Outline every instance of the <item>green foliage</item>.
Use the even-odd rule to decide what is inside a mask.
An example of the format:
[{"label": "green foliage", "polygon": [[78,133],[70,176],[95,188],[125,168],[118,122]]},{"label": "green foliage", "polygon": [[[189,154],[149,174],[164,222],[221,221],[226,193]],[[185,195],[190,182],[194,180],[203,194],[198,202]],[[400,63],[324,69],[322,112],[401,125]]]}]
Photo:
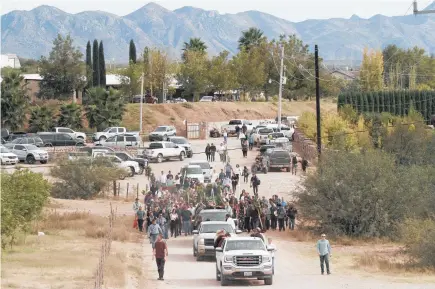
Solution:
[{"label": "green foliage", "polygon": [[51,186],[48,181],[44,179],[43,175],[38,173],[34,173],[28,170],[18,170],[11,174],[2,173],[1,178],[1,228],[2,246],[3,250],[8,245],[12,246],[18,232],[28,232],[32,221],[36,220],[39,216],[45,204],[47,203]]},{"label": "green foliage", "polygon": [[247,31],[243,31],[241,36],[238,41],[239,43],[239,50],[248,50],[252,48],[253,47],[257,47],[262,44],[262,42],[266,41],[266,37],[264,36],[262,31],[259,29],[254,27],[250,27]]},{"label": "green foliage", "polygon": [[206,56],[202,51],[190,50],[185,50],[184,54],[184,61],[182,65],[179,73],[177,77],[180,84],[183,86],[185,95],[194,95],[194,97],[199,99],[199,94],[209,89],[209,80],[207,76],[208,66],[208,60]]},{"label": "green foliage", "polygon": [[27,97],[25,88],[22,83],[24,79],[20,76],[19,71],[10,71],[2,77],[1,88],[1,124],[2,128],[8,128],[14,130],[21,128],[23,125],[25,120],[25,116],[29,101],[28,97]]},{"label": "green foliage", "polygon": [[260,49],[252,47],[249,51],[243,50],[238,53],[232,60],[233,65],[237,83],[239,87],[241,87],[244,93],[254,93],[258,91],[263,87],[265,76],[265,71],[264,67],[263,56]]},{"label": "green foliage", "polygon": [[99,48],[99,76],[100,78],[99,85],[104,88],[106,87],[106,73],[105,60],[103,43],[104,42],[100,41]]},{"label": "green foliage", "polygon": [[87,42],[86,51],[86,72],[87,86],[92,87],[93,80],[92,75],[93,68],[92,61],[92,49],[90,41]]},{"label": "green foliage", "polygon": [[100,86],[100,69],[99,62],[100,64],[99,57],[99,53],[98,40],[94,38],[92,50],[93,56],[92,55],[93,61],[92,60],[93,66],[93,73],[92,75],[93,81],[92,83],[94,87],[96,87]]},{"label": "green foliage", "polygon": [[87,90],[87,104],[85,108],[86,114],[89,124],[90,128],[97,128],[97,130],[102,130],[107,127],[120,125],[125,107],[125,103],[124,99],[121,95],[118,90],[111,89],[107,92],[104,88],[98,87]]},{"label": "green foliage", "polygon": [[129,48],[129,62],[134,63],[132,64],[136,64],[137,60],[136,51],[136,47],[134,42],[132,38],[130,41]]},{"label": "green foliage", "polygon": [[28,131],[34,133],[39,132],[43,132],[52,131],[56,123],[56,119],[54,115],[54,113],[52,109],[46,106],[37,106],[32,108],[30,117],[29,122],[29,127]]},{"label": "green foliage", "polygon": [[63,100],[71,98],[74,92],[75,91],[83,89],[87,82],[82,78],[85,72],[84,65],[82,65],[82,54],[78,48],[74,46],[72,38],[68,34],[65,38],[59,34],[53,42],[53,47],[48,58],[42,56],[39,62],[40,72],[42,79],[40,83],[40,89],[39,96],[43,99],[59,99]]},{"label": "green foliage", "polygon": [[406,246],[407,251],[420,265],[430,267],[435,267],[435,221],[432,219],[421,220],[419,219],[407,219],[401,227],[401,231],[402,239]]},{"label": "green foliage", "polygon": [[187,52],[196,52],[205,56],[206,54],[207,47],[203,41],[199,38],[191,38],[190,37],[189,42],[184,42],[184,46],[182,56],[183,61],[185,61],[186,60]]},{"label": "green foliage", "polygon": [[230,89],[234,88],[235,84],[234,68],[228,59],[229,52],[225,51],[214,57],[213,57],[209,64],[210,66],[208,70],[208,76],[210,85],[213,90],[223,92]]},{"label": "green foliage", "polygon": [[86,200],[95,198],[105,188],[113,181],[118,179],[125,172],[115,167],[111,161],[106,157],[92,159],[64,160],[60,161],[58,166],[53,167],[51,170],[51,175],[59,181],[54,183],[51,195],[56,198],[69,199],[84,199]]},{"label": "green foliage", "polygon": [[82,111],[81,106],[80,106],[75,103],[70,103],[72,104],[63,104],[60,108],[60,113],[57,121],[57,125],[61,127],[68,127],[74,130],[82,128]]}]

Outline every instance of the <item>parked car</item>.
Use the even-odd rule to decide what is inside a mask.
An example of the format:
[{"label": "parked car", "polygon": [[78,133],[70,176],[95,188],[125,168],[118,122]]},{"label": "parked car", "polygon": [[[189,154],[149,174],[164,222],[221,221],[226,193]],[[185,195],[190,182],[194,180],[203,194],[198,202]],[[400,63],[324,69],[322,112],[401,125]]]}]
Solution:
[{"label": "parked car", "polygon": [[204,96],[198,101],[201,102],[214,102],[215,100],[216,99],[212,96]]},{"label": "parked car", "polygon": [[272,285],[273,281],[273,266],[271,253],[275,249],[267,247],[261,238],[255,237],[229,237],[224,240],[221,247],[215,248],[216,256],[216,280],[221,282],[221,286],[226,286],[229,280],[247,279],[264,280],[265,285]]},{"label": "parked car", "polygon": [[267,152],[264,156],[265,160],[267,164],[267,171],[271,171],[273,169],[279,169],[285,168],[289,173],[291,169],[291,159],[290,152],[286,150],[280,149],[271,149],[267,151]]},{"label": "parked car", "polygon": [[80,138],[74,138],[70,135],[65,133],[43,132],[36,134],[41,138],[43,142],[43,146],[47,147],[58,146],[84,146],[84,139]]},{"label": "parked car", "polygon": [[9,133],[7,137],[4,139],[8,142],[13,141],[15,139],[29,136],[30,135],[26,132],[11,132],[13,133]]},{"label": "parked car", "polygon": [[185,137],[173,136],[174,137],[170,137],[169,140],[170,141],[181,147],[184,147],[186,152],[186,157],[191,158],[193,157],[193,152],[191,146],[191,145]]},{"label": "parked car", "polygon": [[273,149],[277,147],[273,144],[269,144],[267,145],[262,145],[259,150],[260,154],[260,155],[264,155],[264,153],[269,149]]},{"label": "parked car", "polygon": [[205,183],[209,183],[212,181],[213,171],[213,167],[211,167],[209,162],[205,160],[197,160],[189,162],[189,165],[197,165],[201,167],[202,172],[204,176],[204,181]]},{"label": "parked car", "polygon": [[65,127],[55,127],[53,131],[53,132],[58,133],[67,134],[74,138],[78,138],[84,140],[86,140],[86,134],[82,132],[77,132],[69,128]]},{"label": "parked car", "polygon": [[182,167],[180,171],[182,178],[183,182],[187,179],[194,180],[199,183],[204,184],[204,175],[202,170],[200,166],[198,165],[188,165],[183,167]]},{"label": "parked car", "polygon": [[24,161],[28,163],[29,164],[33,164],[37,161],[38,161],[42,164],[44,164],[48,162],[48,152],[34,145],[30,144],[16,144],[11,148],[11,152],[17,155],[17,156],[20,161]]},{"label": "parked car", "polygon": [[146,103],[146,101],[145,96],[140,95],[136,95],[132,97],[131,102],[132,103],[140,103],[141,101],[141,97],[142,99],[142,103]]},{"label": "parked car", "polygon": [[18,163],[19,162],[18,157],[18,156],[10,151],[10,150],[3,146],[0,146],[0,153],[1,165],[14,165]]},{"label": "parked car", "polygon": [[246,125],[248,135],[254,128],[254,127],[251,121],[242,119],[232,119],[234,120],[230,120],[228,124],[221,127],[222,131],[226,130],[229,136],[230,135],[235,135],[236,133],[236,126],[239,126],[240,130],[243,127],[241,126]]},{"label": "parked car", "polygon": [[6,142],[4,145],[6,146],[4,147],[10,148],[16,144],[32,144],[38,147],[40,147],[44,146],[44,144],[43,140],[39,137],[19,137],[21,138],[16,138],[10,142]]},{"label": "parked car", "polygon": [[85,146],[87,147],[83,147],[79,148],[79,152],[85,152],[90,156],[91,156],[93,151],[96,150],[105,150],[109,152],[115,152],[115,150],[113,148],[105,146],[95,146],[91,147]]},{"label": "parked car", "polygon": [[240,233],[240,230],[235,231],[229,222],[221,221],[210,221],[208,222],[202,222],[198,229],[192,231],[193,235],[193,256],[199,261],[202,257],[206,256],[215,257],[214,239],[217,231],[223,229],[234,237],[236,236],[236,233]]},{"label": "parked car", "polygon": [[176,103],[185,103],[188,101],[186,99],[182,98],[177,98],[173,99],[173,102]]},{"label": "parked car", "polygon": [[254,143],[259,145],[266,144],[267,144],[268,140],[268,135],[271,133],[273,133],[273,129],[265,127],[261,127],[254,130],[253,134],[254,139]]},{"label": "parked car", "polygon": [[176,128],[172,126],[158,126],[154,131],[149,134],[149,141],[165,141],[169,140],[169,137],[174,136],[176,136]]},{"label": "parked car", "polygon": [[115,155],[108,154],[107,156],[114,164],[120,168],[125,170],[127,174],[128,177],[133,177],[134,175],[140,171],[140,167],[138,163],[136,161],[132,161],[126,160],[128,161],[123,161],[122,159]]},{"label": "parked car", "polygon": [[150,160],[156,160],[160,164],[163,160],[176,159],[183,161],[186,155],[185,149],[182,147],[170,142],[161,141],[163,142],[150,142],[148,149],[146,149],[144,153],[146,157]]},{"label": "parked car", "polygon": [[146,164],[147,166],[147,162],[145,159],[137,157],[133,157],[133,156],[126,152],[116,151],[114,154],[123,161],[133,161],[137,162],[139,166],[139,170],[137,171],[135,171],[135,173],[140,175],[143,174]]},{"label": "parked car", "polygon": [[140,144],[140,140],[138,135],[128,134],[119,134],[100,141],[95,145],[97,146],[102,145],[100,146],[117,147],[138,147]]},{"label": "parked car", "polygon": [[140,132],[136,131],[130,132],[129,133],[125,127],[108,127],[103,131],[94,133],[92,137],[94,141],[102,141],[107,139],[110,137],[120,134],[125,134],[127,133],[131,135],[140,135]]}]

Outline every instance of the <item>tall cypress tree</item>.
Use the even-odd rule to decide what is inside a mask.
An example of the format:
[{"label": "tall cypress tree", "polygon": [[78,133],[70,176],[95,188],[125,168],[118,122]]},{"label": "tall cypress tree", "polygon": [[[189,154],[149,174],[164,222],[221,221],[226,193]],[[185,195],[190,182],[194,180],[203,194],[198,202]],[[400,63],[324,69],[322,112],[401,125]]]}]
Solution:
[{"label": "tall cypress tree", "polygon": [[88,87],[92,87],[93,78],[92,75],[92,69],[93,71],[92,64],[92,50],[90,41],[87,42],[86,51],[86,76],[88,84]]},{"label": "tall cypress tree", "polygon": [[100,78],[99,61],[99,51],[98,42],[96,38],[93,42],[93,86],[99,86],[100,82]]},{"label": "tall cypress tree", "polygon": [[100,41],[99,48],[99,62],[100,80],[99,85],[104,88],[106,87],[106,70],[105,65],[104,50],[103,43],[104,42]]},{"label": "tall cypress tree", "polygon": [[136,54],[136,49],[135,44],[133,40],[134,39],[131,39],[129,49],[129,61],[135,64],[136,64],[137,59]]}]

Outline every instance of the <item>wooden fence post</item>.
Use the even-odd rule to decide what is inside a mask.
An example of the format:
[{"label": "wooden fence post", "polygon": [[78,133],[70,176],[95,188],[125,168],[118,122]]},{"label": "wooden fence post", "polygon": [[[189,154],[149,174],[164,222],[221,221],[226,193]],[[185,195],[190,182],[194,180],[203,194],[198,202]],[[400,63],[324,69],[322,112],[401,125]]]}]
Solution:
[{"label": "wooden fence post", "polygon": [[128,197],[129,187],[129,183],[127,183],[127,187],[126,192],[127,197]]},{"label": "wooden fence post", "polygon": [[137,183],[137,199],[139,196],[139,183]]},{"label": "wooden fence post", "polygon": [[113,181],[113,195],[116,196],[117,194],[116,181]]},{"label": "wooden fence post", "polygon": [[118,183],[118,197],[120,193],[120,183]]}]

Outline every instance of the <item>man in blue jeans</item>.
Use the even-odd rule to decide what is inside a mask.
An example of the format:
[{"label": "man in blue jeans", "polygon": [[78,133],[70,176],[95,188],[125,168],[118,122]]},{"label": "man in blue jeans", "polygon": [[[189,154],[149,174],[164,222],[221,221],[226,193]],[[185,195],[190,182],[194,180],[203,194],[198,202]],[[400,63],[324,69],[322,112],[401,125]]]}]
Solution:
[{"label": "man in blue jeans", "polygon": [[331,247],[328,240],[326,239],[326,235],[322,233],[320,241],[319,239],[316,246],[320,261],[321,273],[323,276],[324,272],[324,264],[326,264],[326,266],[327,274],[330,275],[329,261],[329,257],[332,256],[331,253]]},{"label": "man in blue jeans", "polygon": [[190,235],[190,231],[191,215],[192,215],[190,210],[185,206],[182,211],[181,214],[182,223],[183,231],[185,235],[185,236]]}]

